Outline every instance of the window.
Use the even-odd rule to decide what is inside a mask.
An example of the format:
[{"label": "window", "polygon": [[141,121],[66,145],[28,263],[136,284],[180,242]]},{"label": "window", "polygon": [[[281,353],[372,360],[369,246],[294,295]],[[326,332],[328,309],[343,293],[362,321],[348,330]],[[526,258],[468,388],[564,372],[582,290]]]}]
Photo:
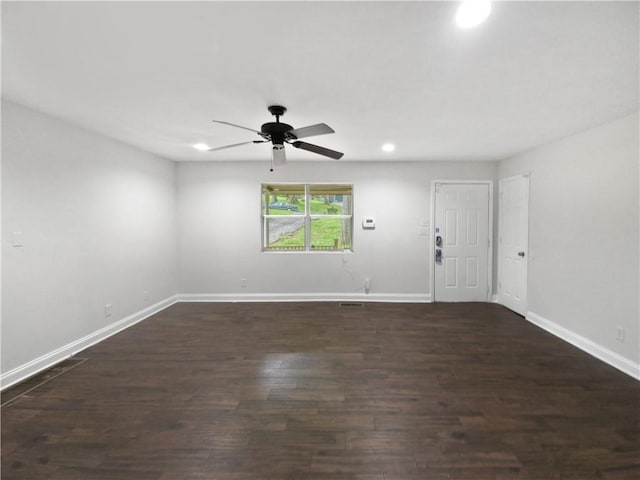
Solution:
[{"label": "window", "polygon": [[339,251],[352,249],[353,214],[353,185],[321,184],[262,184],[262,243],[264,251]]}]

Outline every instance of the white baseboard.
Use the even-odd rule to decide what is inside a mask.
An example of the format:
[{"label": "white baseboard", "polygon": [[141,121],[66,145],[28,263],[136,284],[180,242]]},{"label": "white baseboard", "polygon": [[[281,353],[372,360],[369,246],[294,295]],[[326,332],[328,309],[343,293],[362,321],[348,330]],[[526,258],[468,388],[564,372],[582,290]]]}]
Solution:
[{"label": "white baseboard", "polygon": [[139,322],[157,313],[174,304],[177,300],[177,296],[172,296],[107,326],[86,336],[57,349],[5,373],[0,376],[0,390],[3,390],[30,377],[91,346]]},{"label": "white baseboard", "polygon": [[232,293],[228,294],[179,294],[176,301],[183,302],[315,302],[319,301],[336,302],[348,301],[349,302],[382,302],[405,303],[431,303],[431,294],[375,294],[353,293],[299,293],[265,294],[243,294]]},{"label": "white baseboard", "polygon": [[495,294],[493,295],[492,295],[491,299],[491,303],[499,303],[498,296],[499,295]]},{"label": "white baseboard", "polygon": [[537,326],[584,351],[606,363],[640,381],[640,365],[596,343],[591,340],[563,327],[552,321],[532,312],[527,312],[526,319]]}]

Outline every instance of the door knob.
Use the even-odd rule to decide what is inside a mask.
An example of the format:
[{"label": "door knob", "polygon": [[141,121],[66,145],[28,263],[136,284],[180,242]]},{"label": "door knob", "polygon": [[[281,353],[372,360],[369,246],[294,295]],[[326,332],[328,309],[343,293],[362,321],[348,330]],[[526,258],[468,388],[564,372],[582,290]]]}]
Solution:
[{"label": "door knob", "polygon": [[525,252],[524,251],[518,252],[517,256],[518,255],[520,257],[525,257]]}]

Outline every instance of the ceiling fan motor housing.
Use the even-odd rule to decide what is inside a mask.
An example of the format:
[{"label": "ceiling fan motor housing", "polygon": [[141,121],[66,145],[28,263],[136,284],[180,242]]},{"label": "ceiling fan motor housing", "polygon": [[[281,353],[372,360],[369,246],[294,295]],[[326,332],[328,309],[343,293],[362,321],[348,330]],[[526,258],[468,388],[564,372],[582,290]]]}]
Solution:
[{"label": "ceiling fan motor housing", "polygon": [[261,125],[261,132],[266,135],[270,136],[273,144],[278,144],[282,145],[284,143],[285,135],[289,131],[293,130],[293,127],[287,124],[278,122],[269,122]]}]

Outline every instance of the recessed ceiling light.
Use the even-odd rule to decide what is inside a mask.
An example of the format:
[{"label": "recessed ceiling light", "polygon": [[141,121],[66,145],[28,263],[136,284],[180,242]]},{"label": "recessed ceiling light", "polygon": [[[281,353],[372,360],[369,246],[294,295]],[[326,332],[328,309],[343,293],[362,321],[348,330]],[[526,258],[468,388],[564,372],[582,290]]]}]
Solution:
[{"label": "recessed ceiling light", "polygon": [[395,150],[395,145],[391,143],[386,143],[382,145],[382,150],[386,152],[391,152]]},{"label": "recessed ceiling light", "polygon": [[202,143],[196,143],[198,144],[194,144],[193,147],[194,148],[201,151],[205,151],[209,150],[210,147],[206,144]]},{"label": "recessed ceiling light", "polygon": [[458,9],[456,16],[456,22],[459,27],[464,28],[471,28],[480,24],[488,17],[491,11],[491,6],[490,2],[482,0],[468,0],[463,2]]}]

